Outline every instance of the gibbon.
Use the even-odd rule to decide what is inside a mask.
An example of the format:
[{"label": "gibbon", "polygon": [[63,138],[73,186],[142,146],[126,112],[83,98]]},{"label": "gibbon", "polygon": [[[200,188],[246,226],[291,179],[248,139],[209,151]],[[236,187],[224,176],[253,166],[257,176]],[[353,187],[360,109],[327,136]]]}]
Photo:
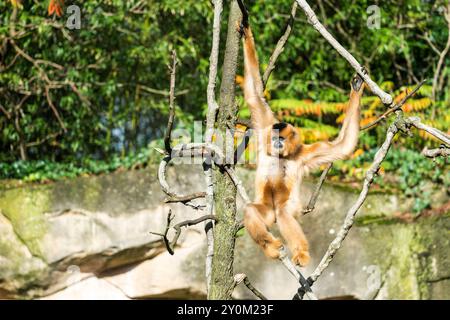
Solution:
[{"label": "gibbon", "polygon": [[285,240],[292,255],[292,261],[298,266],[306,266],[310,259],[308,242],[300,226],[294,217],[301,210],[301,187],[302,179],[310,170],[339,159],[346,159],[354,152],[358,139],[360,115],[360,102],[364,87],[364,82],[358,74],[352,78],[350,97],[343,124],[338,136],[334,141],[327,141],[310,144],[303,144],[299,134],[292,125],[278,122],[265,99],[263,93],[263,88],[253,35],[248,23],[243,24],[238,27],[243,37],[244,51],[244,98],[250,109],[252,125],[257,137],[257,164],[255,184],[255,199],[253,203],[246,205],[244,213],[244,224],[250,235],[263,250],[266,256],[274,259],[279,258],[280,250],[284,244],[269,232],[268,228],[277,223],[280,233]]}]

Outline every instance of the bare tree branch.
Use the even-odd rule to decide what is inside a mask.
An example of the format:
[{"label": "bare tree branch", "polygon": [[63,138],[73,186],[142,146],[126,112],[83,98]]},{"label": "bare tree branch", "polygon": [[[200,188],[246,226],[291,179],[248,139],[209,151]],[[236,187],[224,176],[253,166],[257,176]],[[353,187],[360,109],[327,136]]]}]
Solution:
[{"label": "bare tree branch", "polygon": [[206,192],[198,192],[189,195],[183,196],[175,196],[169,197],[164,200],[165,203],[182,203],[184,204],[191,201],[196,199],[203,198],[206,196]]},{"label": "bare tree branch", "polygon": [[63,131],[58,131],[60,132],[57,132],[50,134],[43,138],[33,142],[26,143],[26,147],[28,148],[37,146],[42,144],[50,140],[54,139],[63,133]]},{"label": "bare tree branch", "polygon": [[[216,100],[215,91],[217,76],[220,41],[221,17],[223,9],[223,0],[213,0],[214,10],[214,15],[212,31],[212,43],[210,57],[209,76],[207,90],[207,100],[208,108],[206,120],[207,121],[205,137],[205,142],[211,144],[215,125],[217,112],[219,107]],[[207,250],[205,262],[205,273],[207,285],[207,294],[209,293],[211,278],[212,262],[214,255],[214,240],[213,233],[214,223],[211,221],[205,224],[205,228],[207,244]],[[206,187],[206,212],[211,215],[214,213],[214,183],[213,179],[211,158],[207,158],[203,163],[203,169],[205,177]]]},{"label": "bare tree branch", "polygon": [[174,217],[170,209],[167,217],[167,221],[164,233],[149,232],[154,235],[161,236],[169,253],[172,255],[174,254],[174,249],[178,240],[178,239],[181,234],[181,228],[190,226],[195,225],[206,220],[212,220],[217,221],[216,217],[212,215],[207,215],[191,220],[186,220],[181,222],[177,224],[172,227],[175,231],[175,235],[171,241],[168,239],[167,235],[171,227],[170,225]]},{"label": "bare tree branch", "polygon": [[445,143],[448,146],[450,146],[450,136],[447,134],[437,129],[422,123],[420,118],[418,117],[410,117],[405,119],[406,123],[415,127],[418,129],[426,131],[426,132]]},{"label": "bare tree branch", "polygon": [[[440,73],[445,61],[445,59],[447,55],[450,50],[450,1],[444,9],[444,17],[447,23],[448,32],[448,36],[446,44],[444,48],[440,53],[439,51],[439,58],[434,75],[433,79],[432,94],[432,98],[435,102],[437,94],[437,91],[441,89],[438,82]],[[433,109],[432,119],[433,118],[434,118],[435,109]]]},{"label": "bare tree branch", "polygon": [[355,216],[366,199],[370,187],[379,169],[382,162],[386,156],[392,143],[394,137],[398,131],[397,124],[393,123],[389,128],[387,132],[386,139],[375,155],[373,163],[367,171],[365,177],[362,190],[358,198],[351,208],[347,212],[344,222],[339,231],[335,239],[331,243],[321,261],[314,271],[308,279],[308,282],[312,285],[320,276],[330,263],[341,246],[349,231],[353,225]]},{"label": "bare tree branch", "polygon": [[274,50],[269,60],[269,63],[262,77],[263,85],[265,87],[271,74],[275,67],[276,62],[280,55],[284,51],[284,47],[290,36],[293,28],[296,13],[298,5],[297,2],[294,1],[292,5],[290,16],[284,34],[280,37]]},{"label": "bare tree branch", "polygon": [[450,155],[450,149],[444,145],[443,144],[440,148],[434,149],[429,149],[425,148],[422,152],[422,156],[423,155],[429,158],[435,158],[440,156],[445,157],[449,157]]},{"label": "bare tree branch", "polygon": [[286,250],[283,246],[280,250],[280,255],[279,259],[291,274],[296,278],[300,285],[300,289],[299,290],[303,293],[311,300],[318,300],[318,299],[312,291],[308,282],[304,277],[302,274],[296,267],[289,258],[287,254]]},{"label": "bare tree branch", "polygon": [[235,286],[236,286],[243,282],[250,291],[257,297],[262,300],[268,300],[263,294],[252,285],[248,278],[246,274],[240,273],[242,274],[236,274],[234,277],[235,282]]},{"label": "bare tree branch", "polygon": [[50,93],[50,89],[47,85],[45,88],[45,92],[48,103],[59,123],[61,127],[64,132],[67,132],[67,129],[57,109],[53,103]]},{"label": "bare tree branch", "polygon": [[[196,199],[206,197],[206,192],[198,192],[188,195],[179,195],[171,191],[171,190],[166,180],[166,167],[175,155],[170,144],[173,125],[175,117],[175,104],[174,106],[175,96],[176,68],[178,63],[175,49],[172,53],[172,65],[169,66],[170,74],[169,107],[169,116],[164,138],[165,156],[159,165],[158,176],[160,184],[163,190],[169,197],[165,199],[165,203],[170,203],[179,202],[192,207],[198,210],[198,206],[190,204],[190,201]],[[183,157],[183,152],[176,152],[176,157]]]},{"label": "bare tree branch", "polygon": [[173,126],[175,115],[175,107],[174,103],[175,99],[175,85],[176,77],[177,57],[176,52],[174,49],[172,52],[172,65],[169,67],[170,71],[170,88],[169,93],[170,91],[169,98],[169,117],[167,127],[164,138],[164,142],[165,148],[167,154],[171,154],[172,151],[170,143],[171,139],[171,134]]},{"label": "bare tree branch", "polygon": [[330,163],[324,170],[322,173],[320,178],[313,193],[306,208],[303,210],[303,214],[305,215],[313,211],[322,187],[324,182],[325,181],[327,176],[333,165],[333,163]]},{"label": "bare tree branch", "polygon": [[11,117],[10,111],[9,113],[1,104],[0,106],[0,111],[2,111],[8,120],[11,119],[12,115]]},{"label": "bare tree branch", "polygon": [[375,126],[380,122],[385,119],[391,114],[401,109],[403,105],[407,102],[408,99],[415,95],[420,88],[424,85],[427,80],[425,79],[424,79],[409,93],[397,104],[395,105],[390,109],[389,109],[385,112],[378,118],[374,121],[361,128],[361,130],[364,130],[369,129]]},{"label": "bare tree branch", "polygon": [[321,23],[314,12],[309,5],[306,0],[296,0],[298,4],[304,11],[308,19],[308,21],[329,43],[337,50],[339,54],[347,60],[352,66],[355,70],[364,80],[372,92],[380,98],[384,104],[390,105],[394,102],[392,96],[385,92],[371,79],[369,75],[363,72],[363,68],[355,58],[335,39]]}]

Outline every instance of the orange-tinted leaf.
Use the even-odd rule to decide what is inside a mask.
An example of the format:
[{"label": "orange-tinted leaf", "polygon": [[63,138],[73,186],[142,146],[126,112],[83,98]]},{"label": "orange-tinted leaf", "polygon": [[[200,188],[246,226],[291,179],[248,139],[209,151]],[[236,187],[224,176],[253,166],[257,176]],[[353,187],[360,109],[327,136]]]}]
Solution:
[{"label": "orange-tinted leaf", "polygon": [[362,149],[358,149],[353,153],[352,158],[356,158],[363,154],[364,152],[364,150]]},{"label": "orange-tinted leaf", "polygon": [[48,8],[48,15],[52,15],[55,14],[59,17],[61,17],[63,14],[63,9],[64,1],[62,0],[50,0],[50,2]]},{"label": "orange-tinted leaf", "polygon": [[54,4],[53,1],[51,1],[48,7],[48,15],[53,15],[53,14],[55,10]]}]

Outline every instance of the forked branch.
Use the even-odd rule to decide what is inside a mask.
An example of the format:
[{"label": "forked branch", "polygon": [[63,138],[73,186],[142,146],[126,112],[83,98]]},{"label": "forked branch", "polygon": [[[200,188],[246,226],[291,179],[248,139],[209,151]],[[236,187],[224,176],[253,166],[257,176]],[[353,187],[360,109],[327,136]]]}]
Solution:
[{"label": "forked branch", "polygon": [[[151,232],[150,233],[157,236],[161,236],[163,240],[168,252],[172,255],[174,254],[174,249],[180,236],[182,231],[181,227],[186,227],[198,224],[204,221],[209,220],[217,221],[216,217],[212,215],[207,215],[191,220],[186,220],[179,223],[171,227],[171,223],[174,217],[170,209],[167,218],[166,225],[165,229],[163,233]],[[175,234],[172,240],[168,240],[168,233],[171,228],[175,229]]]}]

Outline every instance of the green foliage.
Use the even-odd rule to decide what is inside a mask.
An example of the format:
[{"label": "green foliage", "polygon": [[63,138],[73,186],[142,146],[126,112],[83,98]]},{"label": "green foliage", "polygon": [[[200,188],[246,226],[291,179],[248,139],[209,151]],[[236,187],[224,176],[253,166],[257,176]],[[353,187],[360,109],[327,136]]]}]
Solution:
[{"label": "green foliage", "polygon": [[22,161],[18,161],[11,163],[0,163],[0,179],[21,179],[28,182],[39,182],[53,180],[59,180],[65,178],[74,178],[78,176],[86,175],[107,173],[121,169],[132,169],[145,167],[148,163],[154,163],[161,157],[158,153],[151,149],[144,149],[139,152],[130,154],[124,157],[114,156],[109,161],[97,160],[86,158],[78,163],[70,162],[57,162],[46,160]]},{"label": "green foliage", "polygon": [[[190,122],[192,116],[199,117],[205,104],[205,89],[207,81],[208,53],[210,40],[204,30],[211,22],[212,12],[210,3],[206,1],[195,2],[161,1],[148,3],[142,12],[131,11],[139,1],[101,1],[96,0],[79,3],[82,21],[80,30],[70,30],[64,27],[69,14],[60,18],[47,16],[47,1],[25,1],[14,20],[13,9],[9,1],[0,1],[0,42],[3,46],[0,51],[0,104],[11,115],[9,120],[0,110],[0,161],[11,162],[20,158],[20,146],[25,146],[28,160],[78,161],[84,157],[107,159],[115,155],[136,152],[161,135],[168,111],[167,93],[169,85],[169,76],[167,67],[172,49],[176,49],[180,62],[177,81],[177,90],[188,92],[177,97],[177,103],[184,111],[177,114],[177,122]],[[18,55],[11,41],[2,41],[13,37],[16,46],[34,61],[47,61],[42,63],[33,63],[23,55]],[[10,25],[15,27],[15,36],[10,34]],[[18,102],[31,93],[20,107]],[[60,116],[62,124],[58,121],[55,109]],[[50,86],[48,98],[45,88]],[[163,96],[154,90],[166,92]],[[54,108],[48,103],[51,98]]]},{"label": "green foliage", "polygon": [[[450,187],[450,173],[447,159],[443,158],[438,158],[431,160],[425,157],[416,151],[401,147],[393,146],[389,152],[381,167],[380,176],[376,177],[375,181],[379,186],[384,187],[389,185],[401,190],[402,194],[414,198],[414,211],[419,212],[429,207],[431,203],[430,196],[433,191],[430,188],[430,183],[438,184],[444,188]],[[372,149],[358,157],[350,160],[336,162],[331,174],[337,176],[345,174],[347,179],[357,178],[362,179],[364,172],[373,160],[375,153],[378,149]],[[360,170],[349,171],[349,168],[360,168]]]},{"label": "green foliage", "polygon": [[[48,1],[22,1],[23,6],[14,10],[10,1],[0,1],[0,106],[7,111],[8,117],[0,110],[0,178],[23,178],[34,181],[91,173],[105,172],[151,160],[145,156],[148,143],[162,137],[168,113],[167,91],[169,86],[168,64],[171,50],[176,49],[180,62],[177,74],[176,91],[185,93],[177,96],[177,126],[189,129],[194,119],[204,118],[211,37],[212,7],[209,1],[188,1],[166,0],[145,2],[141,10],[135,10],[139,0],[124,1],[120,0],[108,1],[93,0],[80,2],[66,1],[66,6],[77,3],[81,8],[82,30],[69,30],[64,26],[68,15],[47,17]],[[373,2],[328,0],[321,2],[310,2],[314,10],[330,32],[368,68],[373,79],[394,96],[400,96],[406,88],[412,89],[417,79],[432,79],[438,57],[423,37],[426,33],[437,48],[443,48],[447,39],[447,27],[440,8],[444,1],[405,0],[401,3],[385,1],[378,4],[381,9],[381,29],[367,28],[367,9]],[[307,22],[302,10],[298,10],[293,32],[280,57],[268,84],[267,94],[274,111],[284,120],[299,126],[306,142],[332,137],[336,135],[350,87],[349,83],[354,71]],[[246,1],[261,63],[265,66],[287,22],[293,0]],[[429,165],[435,163],[418,155],[418,151],[424,146],[436,146],[436,142],[417,137],[400,139],[399,144],[407,146],[411,159],[399,154],[397,160],[388,158],[392,171],[399,175],[398,183],[407,192],[421,193],[419,174],[436,183],[448,183],[429,177]],[[405,107],[410,115],[419,115],[425,122],[442,130],[448,130],[450,122],[448,110],[450,106],[450,59],[446,57],[443,73],[444,90],[438,93],[436,101],[431,101],[431,81]],[[343,172],[351,177],[361,177],[374,148],[383,140],[386,128],[385,124],[361,134],[359,146],[364,151],[352,168],[362,168],[351,173],[349,164]],[[385,110],[379,99],[366,93],[363,99],[363,120],[371,121]],[[410,160],[419,166],[417,175],[405,169],[405,162]],[[224,7],[222,29],[222,49],[224,43],[228,5]],[[240,117],[250,117],[240,96]],[[17,161],[22,157],[21,146],[30,162]]]}]

